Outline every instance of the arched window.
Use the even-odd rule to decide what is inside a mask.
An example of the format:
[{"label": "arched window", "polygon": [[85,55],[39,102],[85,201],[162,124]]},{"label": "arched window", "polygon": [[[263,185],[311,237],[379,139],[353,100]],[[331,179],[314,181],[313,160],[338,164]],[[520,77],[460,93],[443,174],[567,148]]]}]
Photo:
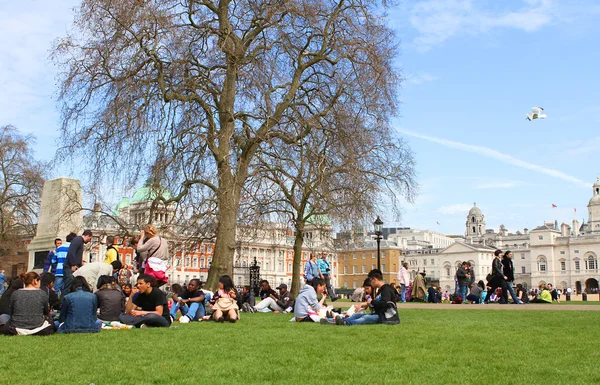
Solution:
[{"label": "arched window", "polygon": [[589,255],[586,260],[585,262],[586,264],[586,269],[589,270],[596,270],[598,267],[596,259],[594,255]]},{"label": "arched window", "polygon": [[472,218],[472,223],[475,223],[476,221],[474,215]]},{"label": "arched window", "polygon": [[547,270],[547,261],[545,257],[543,256],[539,256],[537,260],[538,270],[538,272],[546,272]]},{"label": "arched window", "polygon": [[451,270],[451,264],[449,262],[445,262],[444,265],[444,267],[446,274],[447,277],[450,277],[452,273]]}]

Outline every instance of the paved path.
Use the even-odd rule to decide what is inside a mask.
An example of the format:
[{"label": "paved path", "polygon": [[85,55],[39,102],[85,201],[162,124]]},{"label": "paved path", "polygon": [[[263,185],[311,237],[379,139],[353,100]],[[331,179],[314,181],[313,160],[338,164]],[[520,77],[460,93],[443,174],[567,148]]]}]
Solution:
[{"label": "paved path", "polygon": [[400,310],[404,308],[411,309],[438,309],[469,310],[488,310],[492,309],[497,310],[545,310],[568,311],[579,311],[583,310],[588,311],[600,311],[600,305],[567,305],[545,304],[526,304],[520,305],[510,304],[506,305],[496,304],[486,304],[482,305],[466,304],[457,305],[451,304],[432,304],[411,302],[411,303],[398,303],[398,309]]}]

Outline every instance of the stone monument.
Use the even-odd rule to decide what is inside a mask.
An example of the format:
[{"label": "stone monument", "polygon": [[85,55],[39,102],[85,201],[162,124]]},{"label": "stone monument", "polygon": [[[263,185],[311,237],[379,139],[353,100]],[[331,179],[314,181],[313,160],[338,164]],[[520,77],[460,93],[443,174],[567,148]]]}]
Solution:
[{"label": "stone monument", "polygon": [[42,193],[41,202],[36,234],[28,246],[29,256],[28,271],[42,269],[46,258],[50,250],[54,249],[54,239],[61,238],[64,242],[67,234],[74,232],[81,235],[83,225],[82,204],[82,193],[80,181],[78,180],[66,177],[60,177],[46,182],[45,182]]}]

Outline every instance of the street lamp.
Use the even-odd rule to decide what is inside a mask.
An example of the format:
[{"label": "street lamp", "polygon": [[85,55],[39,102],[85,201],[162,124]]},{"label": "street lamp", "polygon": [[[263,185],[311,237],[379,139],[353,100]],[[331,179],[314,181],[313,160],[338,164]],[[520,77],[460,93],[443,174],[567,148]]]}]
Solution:
[{"label": "street lamp", "polygon": [[374,226],[377,244],[377,269],[381,271],[380,254],[380,244],[382,237],[382,233],[383,223],[379,216],[378,216],[374,223]]}]

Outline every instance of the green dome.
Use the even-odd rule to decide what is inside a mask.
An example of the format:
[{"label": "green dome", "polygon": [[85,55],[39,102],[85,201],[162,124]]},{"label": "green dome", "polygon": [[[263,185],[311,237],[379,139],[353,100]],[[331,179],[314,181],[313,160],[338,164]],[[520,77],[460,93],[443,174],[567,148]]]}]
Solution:
[{"label": "green dome", "polygon": [[[154,200],[158,196],[157,191],[153,190],[150,186],[145,186],[140,188],[134,193],[132,199],[131,197],[130,203],[136,203]],[[171,194],[164,188],[159,194],[166,199],[171,199]]]},{"label": "green dome", "polygon": [[332,225],[332,222],[328,215],[316,215],[311,217],[306,221],[310,224],[317,225],[325,226],[323,225]]},{"label": "green dome", "polygon": [[117,213],[120,209],[127,208],[130,204],[129,198],[125,197],[123,197],[116,206],[115,209],[115,210]]}]

